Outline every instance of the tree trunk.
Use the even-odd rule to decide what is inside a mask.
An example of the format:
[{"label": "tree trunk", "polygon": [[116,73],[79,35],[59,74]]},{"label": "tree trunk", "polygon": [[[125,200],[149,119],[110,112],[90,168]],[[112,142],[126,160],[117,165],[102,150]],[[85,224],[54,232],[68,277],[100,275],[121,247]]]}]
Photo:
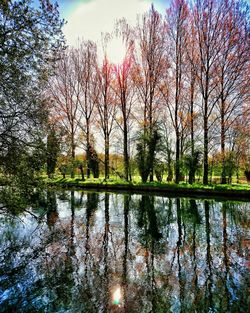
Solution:
[{"label": "tree trunk", "polygon": [[86,174],[87,178],[90,178],[90,157],[91,159],[90,150],[90,135],[89,124],[89,120],[86,120],[86,140],[87,146],[86,157],[87,169]]},{"label": "tree trunk", "polygon": [[104,163],[105,171],[105,179],[106,181],[109,177],[109,135],[106,134],[105,137],[105,159]]},{"label": "tree trunk", "polygon": [[206,185],[208,184],[208,169],[209,171],[208,162],[208,128],[207,124],[208,122],[206,117],[204,117],[204,149],[203,154],[204,152],[203,165],[203,184]]},{"label": "tree trunk", "polygon": [[83,167],[82,163],[79,167],[81,174],[83,182],[85,180],[83,168]]},{"label": "tree trunk", "polygon": [[222,184],[226,184],[226,176],[225,159],[225,104],[223,99],[221,99],[221,149],[222,165],[221,182]]},{"label": "tree trunk", "polygon": [[127,182],[129,178],[129,164],[128,147],[128,137],[127,124],[125,118],[124,121],[124,175]]},{"label": "tree trunk", "polygon": [[179,184],[180,176],[180,142],[179,133],[177,129],[176,134],[176,152],[175,173],[175,183],[178,184]]},{"label": "tree trunk", "polygon": [[[153,94],[151,93],[150,97],[149,114],[149,124],[150,134],[150,138],[152,138],[153,134],[153,123],[152,108]],[[152,162],[152,164],[150,168],[150,173],[149,178],[150,182],[153,182],[154,178],[153,175],[154,177],[154,162]]]},{"label": "tree trunk", "polygon": [[72,162],[71,167],[72,165],[71,172],[71,178],[74,178],[74,167],[75,153],[75,149],[74,134],[72,130],[71,135],[71,164]]},{"label": "tree trunk", "polygon": [[179,99],[180,89],[179,91],[180,83],[180,66],[179,45],[179,34],[177,30],[176,47],[176,58],[175,62],[176,62],[175,87],[175,104],[174,121],[174,125],[176,137],[176,145],[175,166],[175,183],[179,185],[180,177],[180,138],[178,121],[179,105]]},{"label": "tree trunk", "polygon": [[204,99],[203,97],[204,105],[204,136],[203,159],[203,184],[206,185],[208,184],[208,174],[209,170],[208,161],[208,93],[209,77],[207,72],[206,74],[206,81]]},{"label": "tree trunk", "polygon": [[195,182],[195,178],[194,159],[194,113],[193,109],[194,103],[194,82],[192,77],[191,80],[192,78],[190,89],[191,93],[190,96],[190,128],[191,146],[191,159],[192,161],[191,168],[189,171],[189,184],[193,184]]}]

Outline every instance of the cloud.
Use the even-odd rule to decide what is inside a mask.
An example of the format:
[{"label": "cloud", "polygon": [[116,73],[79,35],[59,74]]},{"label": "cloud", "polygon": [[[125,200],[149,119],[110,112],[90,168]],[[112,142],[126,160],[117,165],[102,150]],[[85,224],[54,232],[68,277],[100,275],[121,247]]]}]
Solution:
[{"label": "cloud", "polygon": [[99,41],[101,36],[101,32],[109,32],[113,30],[114,24],[117,19],[124,17],[132,24],[135,24],[137,14],[141,14],[145,12],[149,9],[151,4],[148,0],[94,0],[87,2],[79,3],[67,18],[68,22],[64,27],[64,31],[68,44],[75,46],[77,43],[78,39],[89,39],[95,41]]}]

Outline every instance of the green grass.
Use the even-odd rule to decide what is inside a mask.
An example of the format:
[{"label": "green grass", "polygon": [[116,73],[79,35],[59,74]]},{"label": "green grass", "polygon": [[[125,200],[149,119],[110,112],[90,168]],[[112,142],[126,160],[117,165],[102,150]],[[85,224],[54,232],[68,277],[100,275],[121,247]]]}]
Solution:
[{"label": "green grass", "polygon": [[250,184],[245,183],[235,184],[237,183],[231,184],[214,184],[204,185],[200,183],[196,183],[192,185],[183,182],[179,184],[162,182],[156,182],[158,181],[143,183],[136,176],[132,182],[128,182],[119,178],[113,177],[105,181],[103,177],[99,178],[92,178],[82,181],[80,177],[76,176],[75,178],[66,177],[64,180],[62,177],[55,177],[54,179],[50,179],[46,178],[45,181],[48,183],[56,184],[56,185],[83,186],[94,185],[101,186],[99,185],[108,186],[120,186],[147,187],[152,187],[152,189],[165,189],[165,188],[173,190],[183,189],[194,190],[207,190],[208,192],[213,190],[222,191],[236,190],[237,191],[250,191]]}]

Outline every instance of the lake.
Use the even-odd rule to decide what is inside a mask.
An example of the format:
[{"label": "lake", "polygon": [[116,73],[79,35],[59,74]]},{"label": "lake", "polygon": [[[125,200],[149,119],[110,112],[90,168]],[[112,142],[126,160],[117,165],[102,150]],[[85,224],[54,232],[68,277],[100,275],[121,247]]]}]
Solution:
[{"label": "lake", "polygon": [[82,312],[86,313],[99,312],[175,312],[247,312],[250,305],[248,298],[249,286],[249,264],[247,252],[249,244],[249,223],[250,203],[240,202],[156,196],[150,194],[136,195],[113,193],[62,190],[58,191],[52,189],[45,192],[45,202],[16,216],[8,214],[0,214],[0,312]]}]

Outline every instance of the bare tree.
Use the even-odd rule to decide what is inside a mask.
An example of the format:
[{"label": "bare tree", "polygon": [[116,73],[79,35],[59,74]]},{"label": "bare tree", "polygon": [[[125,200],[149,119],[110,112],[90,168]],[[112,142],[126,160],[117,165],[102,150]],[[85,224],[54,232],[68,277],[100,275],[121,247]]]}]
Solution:
[{"label": "bare tree", "polygon": [[222,163],[221,183],[226,183],[225,150],[227,135],[229,128],[239,116],[243,114],[243,106],[246,101],[249,100],[249,89],[250,81],[248,73],[250,55],[249,54],[249,27],[246,16],[249,10],[247,7],[233,1],[226,1],[224,4],[224,10],[222,23],[221,48],[219,55],[219,59],[217,68],[218,82],[216,89],[219,98],[217,105],[220,122],[220,140]]},{"label": "bare tree", "polygon": [[112,87],[113,73],[112,65],[109,62],[105,53],[103,64],[97,68],[98,74],[97,79],[98,77],[98,88],[99,90],[97,104],[97,109],[99,113],[99,119],[98,123],[101,129],[102,133],[104,137],[104,141],[105,157],[104,162],[105,180],[109,178],[109,162],[110,140],[110,136],[113,129],[116,110],[115,101],[114,97],[115,97]]},{"label": "bare tree", "polygon": [[[158,111],[160,94],[159,89],[159,85],[164,73],[165,59],[165,43],[164,32],[165,28],[160,14],[155,9],[153,5],[147,14],[143,15],[142,20],[138,22],[135,32],[136,34],[136,41],[138,42],[137,53],[135,63],[136,71],[134,71],[134,82],[138,92],[138,97],[143,106],[143,125],[144,137],[147,133],[151,137],[157,122],[157,118],[160,112]],[[150,181],[153,181],[153,165],[150,171]]]},{"label": "bare tree", "polygon": [[[69,49],[62,53],[60,59],[56,65],[55,74],[51,80],[48,87],[48,92],[50,96],[51,101],[50,112],[54,119],[57,123],[61,124],[67,135],[69,139],[70,143],[70,150],[71,160],[74,161],[75,157],[76,141],[76,137],[79,127],[79,97],[80,93],[79,82],[75,73],[73,61],[73,50]],[[73,177],[73,170],[72,175]]]},{"label": "bare tree", "polygon": [[188,21],[188,8],[186,3],[184,0],[178,1],[174,0],[171,4],[170,8],[167,11],[166,22],[167,20],[168,40],[170,56],[169,55],[171,70],[172,84],[173,95],[168,95],[167,105],[175,132],[176,141],[175,158],[175,182],[178,184],[180,180],[180,164],[181,142],[181,138],[185,132],[180,129],[184,127],[182,122],[185,102],[184,93],[185,95],[184,80],[184,76],[185,72],[184,68],[186,65],[187,25]]},{"label": "bare tree", "polygon": [[114,65],[115,82],[114,83],[114,90],[117,96],[118,108],[121,113],[121,119],[119,118],[119,114],[117,115],[118,119],[118,124],[123,134],[123,147],[124,169],[124,176],[127,181],[129,180],[129,144],[128,140],[129,132],[129,125],[131,114],[131,112],[135,97],[135,90],[134,85],[132,80],[133,66],[134,59],[133,56],[133,51],[134,45],[130,35],[131,30],[125,20],[122,20],[118,26],[117,35],[121,37],[125,45],[126,53],[123,60],[121,64]]},{"label": "bare tree", "polygon": [[185,79],[187,86],[187,99],[186,99],[188,110],[188,127],[190,138],[190,153],[189,176],[189,183],[193,184],[195,180],[195,174],[198,164],[198,157],[199,151],[195,147],[195,131],[199,113],[199,108],[197,107],[198,97],[198,78],[195,70],[193,64],[198,64],[198,47],[196,39],[196,31],[194,25],[193,15],[189,14],[188,20],[189,24],[188,29],[188,35],[186,47],[187,59],[187,66],[185,72]]},{"label": "bare tree", "polygon": [[91,130],[91,126],[93,123],[93,115],[94,109],[96,105],[98,94],[98,84],[96,71],[97,65],[97,49],[96,44],[91,41],[83,41],[78,49],[74,50],[74,54],[73,56],[76,75],[79,86],[79,100],[79,110],[81,113],[81,119],[79,123],[79,127],[83,132],[85,136],[86,140],[85,150],[86,154],[87,168],[87,177],[90,178],[90,166],[92,146],[91,139],[92,134]]},{"label": "bare tree", "polygon": [[203,132],[203,183],[208,185],[208,177],[209,167],[208,163],[209,141],[209,124],[211,115],[218,99],[215,94],[215,90],[217,83],[217,67],[219,56],[221,49],[221,22],[223,18],[224,12],[222,3],[215,0],[197,0],[193,12],[195,29],[197,33],[198,51],[198,63],[193,63],[194,70],[198,78],[199,88],[201,93],[202,99]]}]

